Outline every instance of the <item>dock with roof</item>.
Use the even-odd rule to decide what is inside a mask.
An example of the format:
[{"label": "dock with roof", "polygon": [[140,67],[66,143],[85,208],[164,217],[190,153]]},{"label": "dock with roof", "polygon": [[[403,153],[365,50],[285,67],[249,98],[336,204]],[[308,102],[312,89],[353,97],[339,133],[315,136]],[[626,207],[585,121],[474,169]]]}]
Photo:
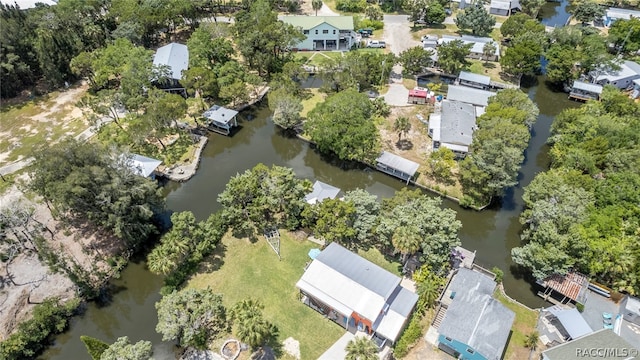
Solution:
[{"label": "dock with roof", "polygon": [[407,185],[414,178],[416,174],[420,164],[404,158],[395,154],[384,151],[376,160],[376,168],[381,171],[406,181]]}]

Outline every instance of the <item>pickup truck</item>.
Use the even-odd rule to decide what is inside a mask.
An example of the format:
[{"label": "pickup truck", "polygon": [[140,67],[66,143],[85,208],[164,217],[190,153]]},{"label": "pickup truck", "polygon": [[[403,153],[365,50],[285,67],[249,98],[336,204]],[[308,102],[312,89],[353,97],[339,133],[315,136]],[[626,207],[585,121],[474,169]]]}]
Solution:
[{"label": "pickup truck", "polygon": [[385,41],[371,40],[369,42],[368,40],[366,47],[369,48],[386,48],[386,44]]}]

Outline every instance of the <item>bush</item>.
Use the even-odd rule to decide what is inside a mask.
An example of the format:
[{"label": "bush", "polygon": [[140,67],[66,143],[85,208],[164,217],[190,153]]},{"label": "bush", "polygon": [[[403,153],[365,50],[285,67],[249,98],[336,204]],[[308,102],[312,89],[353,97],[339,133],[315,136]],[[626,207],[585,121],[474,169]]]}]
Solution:
[{"label": "bush", "polygon": [[109,344],[106,343],[98,339],[82,335],[84,336],[80,336],[81,340],[85,345],[89,354],[93,360],[100,360],[101,357],[105,350],[109,348]]},{"label": "bush", "polygon": [[422,336],[422,330],[420,322],[422,317],[416,313],[414,313],[408,326],[403,332],[394,349],[394,358],[401,358],[407,355],[408,352],[413,346]]},{"label": "bush", "polygon": [[77,298],[61,305],[59,298],[50,298],[34,307],[32,318],[20,324],[17,331],[0,344],[0,359],[15,360],[29,358],[34,358],[48,344],[48,340],[51,335],[63,332],[68,327],[68,318],[74,315],[80,303]]},{"label": "bush", "polygon": [[336,9],[340,11],[349,12],[363,12],[367,5],[366,0],[336,0]]},{"label": "bush", "polygon": [[576,308],[581,314],[584,310],[584,304],[580,303],[576,303]]},{"label": "bush", "polygon": [[356,18],[355,21],[355,28],[358,29],[371,28],[375,30],[378,30],[383,29],[384,25],[383,21],[379,20],[364,19]]},{"label": "bush", "polygon": [[494,266],[491,270],[495,275],[495,280],[498,284],[502,283],[504,275],[504,272],[499,268]]}]

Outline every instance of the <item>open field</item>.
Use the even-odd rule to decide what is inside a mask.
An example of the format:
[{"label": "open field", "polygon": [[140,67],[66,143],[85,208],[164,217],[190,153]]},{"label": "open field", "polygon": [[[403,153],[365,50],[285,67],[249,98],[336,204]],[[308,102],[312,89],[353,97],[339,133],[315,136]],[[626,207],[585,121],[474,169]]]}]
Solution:
[{"label": "open field", "polygon": [[305,265],[309,260],[308,251],[318,245],[307,241],[294,239],[283,230],[281,238],[281,261],[263,238],[253,244],[246,239],[237,239],[228,235],[224,237],[209,265],[215,269],[210,272],[197,275],[189,282],[188,287],[204,288],[210,287],[216,292],[224,294],[224,306],[232,306],[235,302],[249,298],[259,299],[264,305],[264,314],[267,319],[275,324],[279,330],[279,343],[290,336],[299,341],[302,359],[316,359],[344,333],[344,329],[303,304],[298,298],[299,293],[295,285],[304,272]]}]

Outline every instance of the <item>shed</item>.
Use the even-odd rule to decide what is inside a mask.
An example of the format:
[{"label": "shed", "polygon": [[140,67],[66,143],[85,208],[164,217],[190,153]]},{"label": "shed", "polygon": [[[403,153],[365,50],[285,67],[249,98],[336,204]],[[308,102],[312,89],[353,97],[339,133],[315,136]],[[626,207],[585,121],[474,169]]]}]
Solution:
[{"label": "shed", "polygon": [[640,299],[633,297],[627,294],[622,301],[620,307],[620,311],[622,314],[624,319],[629,322],[640,325]]},{"label": "shed", "polygon": [[135,174],[148,178],[155,179],[155,171],[162,162],[163,161],[136,154],[131,154],[126,160],[127,166],[132,169]]},{"label": "shed", "polygon": [[455,274],[445,292],[441,302],[446,307],[446,312],[438,329],[438,348],[456,357],[461,354],[466,354],[464,358],[475,359],[501,359],[509,338],[513,322],[516,314],[492,297],[496,284],[493,279],[479,272],[464,268],[459,268]]},{"label": "shed", "polygon": [[408,100],[409,103],[418,104],[423,104],[427,103],[428,94],[428,90],[414,89],[409,91]]},{"label": "shed", "polygon": [[157,49],[153,61],[153,66],[168,66],[171,78],[176,81],[182,80],[182,72],[188,69],[189,59],[189,54],[187,46],[179,43],[171,43]]},{"label": "shed", "polygon": [[400,178],[404,180],[408,183],[415,175],[419,167],[418,163],[412,161],[391,153],[384,151],[376,160],[376,167],[377,169],[386,173]]},{"label": "shed", "polygon": [[564,329],[569,338],[574,339],[587,335],[593,332],[592,328],[588,324],[576,308],[563,308],[557,305],[556,305],[546,309],[547,312],[556,317]]},{"label": "shed", "polygon": [[238,111],[230,109],[217,105],[213,105],[211,108],[204,112],[202,116],[208,120],[208,126],[209,130],[228,135],[230,134],[232,128],[238,126],[237,119]]},{"label": "shed", "polygon": [[458,77],[459,84],[462,85],[482,89],[486,89],[490,87],[491,80],[489,76],[482,75],[469,72],[461,71]]},{"label": "shed", "polygon": [[561,297],[560,303],[571,302],[584,304],[586,300],[589,281],[586,275],[572,271],[565,275],[555,274],[550,276],[543,280],[538,280],[537,283],[546,289],[543,293],[539,295],[546,299],[550,297]]},{"label": "shed", "polygon": [[600,84],[595,84],[574,80],[569,96],[569,98],[577,99],[582,100],[598,100],[602,92],[603,88]]},{"label": "shed", "polygon": [[448,85],[447,99],[449,100],[462,102],[472,104],[478,106],[487,106],[489,98],[495,95],[495,93],[489,91],[462,86],[456,85]]},{"label": "shed", "polygon": [[326,199],[335,199],[342,190],[338,188],[320,181],[315,181],[313,185],[313,189],[311,193],[307,194],[305,197],[305,201],[310,204],[314,204],[319,203]]}]

